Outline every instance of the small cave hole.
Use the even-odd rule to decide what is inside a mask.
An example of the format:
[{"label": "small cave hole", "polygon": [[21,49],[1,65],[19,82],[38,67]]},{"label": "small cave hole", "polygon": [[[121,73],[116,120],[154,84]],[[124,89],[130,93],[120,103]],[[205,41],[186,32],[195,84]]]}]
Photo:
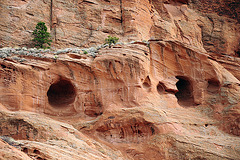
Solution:
[{"label": "small cave hole", "polygon": [[120,139],[124,139],[125,138],[123,129],[121,128],[119,135]]},{"label": "small cave hole", "polygon": [[159,94],[164,93],[165,92],[165,88],[166,88],[164,84],[161,82],[159,82],[157,86],[157,90]]},{"label": "small cave hole", "polygon": [[76,95],[75,87],[73,85],[70,81],[62,79],[58,80],[58,81],[51,85],[47,93],[48,99],[50,105],[59,107],[64,106],[65,106],[74,102]]},{"label": "small cave hole", "polygon": [[153,136],[155,133],[155,129],[152,127],[150,127],[152,134]]},{"label": "small cave hole", "polygon": [[138,135],[142,135],[143,133],[141,130],[137,130]]},{"label": "small cave hole", "polygon": [[240,50],[236,51],[235,50],[236,56],[240,57]]},{"label": "small cave hole", "polygon": [[6,66],[2,64],[1,65],[2,68],[6,68]]},{"label": "small cave hole", "polygon": [[36,149],[34,149],[33,153],[38,154],[40,154],[40,151]]},{"label": "small cave hole", "polygon": [[23,148],[22,151],[27,154],[28,154],[28,148]]},{"label": "small cave hole", "polygon": [[208,124],[205,124],[205,127],[208,127]]},{"label": "small cave hole", "polygon": [[147,76],[144,81],[143,84],[143,88],[148,89],[151,87],[151,81],[149,77],[150,76]]},{"label": "small cave hole", "polygon": [[180,105],[189,106],[194,104],[194,100],[192,92],[193,92],[193,88],[191,82],[190,84],[190,80],[186,77],[182,77],[178,76],[175,78],[179,79],[177,83],[176,84],[178,91],[175,95],[177,98]]},{"label": "small cave hole", "polygon": [[114,119],[116,117],[114,116],[109,116],[108,119]]},{"label": "small cave hole", "polygon": [[214,93],[218,92],[218,91],[220,87],[220,82],[217,80],[216,80],[210,79],[212,80],[208,80],[208,82],[207,91],[210,92]]}]

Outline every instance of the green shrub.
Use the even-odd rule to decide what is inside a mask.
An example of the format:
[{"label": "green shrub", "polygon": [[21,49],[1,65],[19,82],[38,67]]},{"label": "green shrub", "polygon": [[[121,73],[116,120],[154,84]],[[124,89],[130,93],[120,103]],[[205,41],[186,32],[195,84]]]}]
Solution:
[{"label": "green shrub", "polygon": [[[50,47],[51,44],[49,43],[53,41],[48,38],[50,38],[50,34],[51,33],[47,32],[47,28],[44,22],[38,22],[38,24],[37,24],[35,29],[32,34],[34,37],[35,38],[31,40],[35,43],[35,45],[34,43],[35,47],[40,48],[47,49],[45,48],[50,48]],[[50,46],[48,47],[46,47],[45,44],[47,44]]]},{"label": "green shrub", "polygon": [[84,54],[88,54],[88,53],[85,49],[83,52]]},{"label": "green shrub", "polygon": [[105,39],[105,44],[108,44],[109,46],[110,49],[112,44],[116,44],[118,42],[119,38],[115,37],[107,36],[109,37]]}]

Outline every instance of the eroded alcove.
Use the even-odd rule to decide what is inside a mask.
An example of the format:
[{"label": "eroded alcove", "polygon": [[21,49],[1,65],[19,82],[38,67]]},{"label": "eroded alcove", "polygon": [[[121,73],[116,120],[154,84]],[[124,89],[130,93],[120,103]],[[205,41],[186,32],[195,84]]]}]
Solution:
[{"label": "eroded alcove", "polygon": [[97,128],[96,130],[98,133],[99,137],[107,141],[112,142],[122,143],[123,142],[139,143],[140,142],[145,141],[155,134],[159,132],[155,125],[149,122],[148,122],[141,118],[134,118],[126,120],[122,119],[123,120],[114,120],[114,116],[111,121],[106,122],[102,125]]},{"label": "eroded alcove", "polygon": [[143,84],[143,88],[148,89],[151,87],[151,81],[149,77],[150,76],[147,76],[144,81]]},{"label": "eroded alcove", "polygon": [[74,86],[71,82],[71,81],[64,79],[60,78],[59,80],[52,84],[49,88],[48,93],[47,91],[48,100],[49,104],[55,107],[59,107],[66,106],[74,102],[76,95],[76,90]]},{"label": "eroded alcove", "polygon": [[212,79],[208,80],[208,82],[207,91],[211,93],[217,93],[219,91],[220,87],[220,82],[219,81],[214,79]]},{"label": "eroded alcove", "polygon": [[186,77],[181,76],[177,76],[178,82],[176,84],[178,91],[175,95],[177,98],[178,99],[178,103],[181,105],[188,106],[194,105],[193,91],[193,87],[190,80]]},{"label": "eroded alcove", "polygon": [[166,88],[164,84],[161,82],[159,82],[157,86],[157,90],[159,94],[161,94],[165,92],[165,88]]},{"label": "eroded alcove", "polygon": [[240,50],[237,50],[236,52],[235,50],[236,56],[240,57]]}]

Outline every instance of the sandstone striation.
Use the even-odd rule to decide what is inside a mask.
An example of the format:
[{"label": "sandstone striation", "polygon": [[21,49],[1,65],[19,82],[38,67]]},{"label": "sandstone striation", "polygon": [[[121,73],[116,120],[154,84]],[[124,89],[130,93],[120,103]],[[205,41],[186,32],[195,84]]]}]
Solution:
[{"label": "sandstone striation", "polygon": [[[14,55],[25,60],[18,62],[11,52],[7,58],[1,60],[1,102],[9,111],[28,111],[38,113],[40,117],[44,115],[61,122],[80,134],[84,133],[87,139],[94,140],[109,147],[105,150],[109,155],[110,149],[121,151],[117,156],[126,159],[159,159],[182,159],[186,158],[191,159],[205,158],[210,159],[238,159],[240,146],[235,142],[239,142],[239,106],[240,82],[231,73],[205,53],[200,51],[194,51],[191,47],[175,41],[150,41],[150,44],[139,42],[117,45],[112,48],[101,48],[95,57],[78,53],[59,54],[57,58],[52,53],[45,53],[44,56],[35,57],[28,55]],[[1,130],[1,135],[13,137],[21,142],[27,140],[25,150],[32,150],[27,152],[30,157],[37,155],[32,151],[36,148],[41,153],[40,157],[44,159],[55,159],[52,155],[42,148],[49,148],[56,143],[60,146],[64,145],[59,140],[63,131],[56,132],[48,129],[44,132],[45,125],[54,123],[48,118],[40,118],[35,114],[23,112],[18,113],[23,119],[16,118],[15,112],[2,111]],[[67,156],[78,159],[74,150],[69,151],[66,147],[64,153],[56,153],[56,155]],[[73,142],[68,137],[64,137],[67,143]],[[72,132],[68,128],[67,135]],[[34,142],[44,143],[38,145]],[[55,140],[50,145],[51,140]],[[86,143],[86,139],[82,138]]]},{"label": "sandstone striation", "polygon": [[106,35],[116,35],[123,41],[158,39],[177,40],[196,47],[200,49],[205,49],[210,52],[239,56],[240,29],[239,20],[239,2],[236,0],[230,2],[222,0],[208,1],[194,0],[196,1],[176,0],[154,0],[150,1],[146,0],[133,0],[129,1],[121,0],[102,1],[98,0],[86,0],[73,1],[51,0],[38,1],[34,0],[22,1],[13,1],[5,0],[1,2],[1,26],[0,28],[1,46],[31,46],[31,34],[38,21],[44,21],[50,30],[53,40],[53,44],[56,48],[73,47],[85,47],[102,44]]},{"label": "sandstone striation", "polygon": [[[123,0],[85,0],[73,1],[51,0],[37,1],[33,0],[19,1],[2,0],[1,5],[1,15],[0,36],[1,42],[0,57],[0,159],[105,159],[119,160],[132,159],[136,160],[145,159],[174,159],[218,159],[235,160],[240,159],[240,77],[239,73],[240,65],[239,49],[240,35],[240,28],[237,1],[222,3],[216,0],[210,6],[209,1],[191,0],[133,0],[129,1]],[[31,33],[38,21],[45,21],[53,38],[53,50],[47,50],[31,48]],[[121,42],[111,47],[103,44],[107,35],[119,36]]]}]

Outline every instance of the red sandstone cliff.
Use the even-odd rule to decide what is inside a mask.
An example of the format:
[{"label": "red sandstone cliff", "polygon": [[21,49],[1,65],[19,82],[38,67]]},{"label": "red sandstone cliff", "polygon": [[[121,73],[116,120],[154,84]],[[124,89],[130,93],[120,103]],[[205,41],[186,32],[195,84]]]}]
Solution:
[{"label": "red sandstone cliff", "polygon": [[[198,0],[191,1],[183,0],[133,0],[129,1],[121,0],[90,0],[68,1],[54,0],[37,1],[33,0],[17,1],[3,0],[1,4],[1,16],[0,35],[2,47],[11,46],[30,46],[31,32],[39,20],[47,22],[54,41],[53,48],[79,47],[55,51],[20,48],[0,48],[0,134],[1,138],[0,159],[131,159],[240,159],[240,153],[240,90],[239,25],[239,1],[215,1],[211,2]],[[108,34],[120,37],[121,43],[109,48],[101,45]],[[83,54],[80,47],[90,47],[89,54]]]},{"label": "red sandstone cliff", "polygon": [[54,42],[54,46],[58,48],[73,47],[91,46],[103,43],[105,37],[110,34],[120,37],[122,41],[158,39],[174,39],[196,47],[200,49],[204,48],[209,52],[232,55],[239,54],[239,41],[240,37],[239,32],[239,1],[235,0],[230,2],[222,0],[207,1],[197,0],[192,1],[184,0],[111,0],[84,0],[72,1],[50,0],[39,1],[35,0],[17,0],[13,1],[7,0],[1,1],[1,24],[0,31],[2,47],[11,46],[29,46],[32,31],[39,21],[44,21],[50,29]]}]

